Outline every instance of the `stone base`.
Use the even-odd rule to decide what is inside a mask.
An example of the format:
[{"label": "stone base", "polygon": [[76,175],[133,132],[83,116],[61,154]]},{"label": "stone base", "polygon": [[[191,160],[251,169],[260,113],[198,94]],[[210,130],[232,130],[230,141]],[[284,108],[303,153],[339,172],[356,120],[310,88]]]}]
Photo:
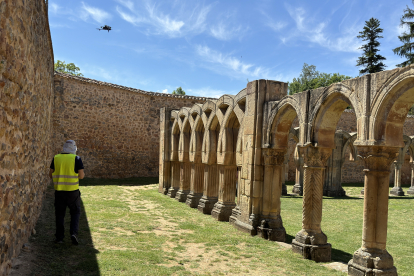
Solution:
[{"label": "stone base", "polygon": [[192,208],[197,208],[199,204],[199,202],[202,196],[202,193],[195,193],[191,192],[187,195],[186,204],[187,205]]},{"label": "stone base", "polygon": [[234,220],[230,219],[229,221],[234,227],[240,231],[247,233],[248,233],[253,236],[255,236],[257,233],[256,228],[253,226],[249,224],[243,222],[238,219]]},{"label": "stone base", "polygon": [[178,187],[176,188],[173,187],[169,188],[167,195],[168,196],[171,198],[175,198],[177,193],[179,189]]},{"label": "stone base", "polygon": [[334,190],[333,189],[329,189],[330,187],[323,191],[323,195],[325,196],[332,197],[342,197],[346,195],[346,194],[345,190],[341,187],[338,188]]},{"label": "stone base", "polygon": [[292,243],[292,251],[296,253],[301,254],[303,258],[312,260],[316,262],[331,262],[331,244],[327,243],[327,239],[326,235],[322,232],[318,233],[314,233],[310,231],[308,232],[305,230],[301,230],[296,236]]},{"label": "stone base", "polygon": [[293,186],[292,193],[293,193],[303,196],[303,188],[300,184],[296,184]]},{"label": "stone base", "polygon": [[187,195],[191,192],[188,190],[179,190],[176,194],[176,195],[175,199],[179,201],[180,202],[186,202],[187,198]]},{"label": "stone base", "polygon": [[361,191],[361,195],[364,195],[364,187]]},{"label": "stone base", "polygon": [[354,254],[353,259],[349,261],[348,266],[348,275],[359,276],[375,276],[379,275],[384,276],[394,276],[398,275],[396,269],[393,265],[393,259],[391,255],[385,250],[384,251],[378,250],[371,250],[365,251],[359,248]]},{"label": "stone base", "polygon": [[160,190],[160,194],[161,193],[165,195],[167,195],[169,190],[169,188],[163,188]]},{"label": "stone base", "polygon": [[287,186],[284,184],[282,184],[282,194],[280,195],[287,195],[288,194],[287,191]]},{"label": "stone base", "polygon": [[407,190],[407,194],[411,194],[414,195],[414,186],[412,186]]},{"label": "stone base", "polygon": [[213,209],[215,204],[218,200],[218,198],[216,197],[210,197],[212,198],[204,197],[204,196],[199,200],[199,204],[197,208],[197,209],[204,214],[211,214],[212,209]]},{"label": "stone base", "polygon": [[391,195],[400,196],[404,196],[405,194],[402,188],[400,187],[393,187],[390,192]]},{"label": "stone base", "polygon": [[275,217],[270,217],[266,218],[261,221],[260,226],[257,226],[257,235],[265,239],[273,241],[285,242],[286,240],[286,231],[283,225],[280,215],[279,215]]},{"label": "stone base", "polygon": [[217,202],[214,206],[213,210],[211,212],[212,217],[219,221],[229,221],[229,219],[232,213],[232,211],[236,206],[236,204],[234,203],[230,203],[226,202],[226,203],[221,202]]},{"label": "stone base", "polygon": [[241,215],[241,211],[239,206],[236,206],[232,211],[232,213],[229,219],[230,224],[234,225],[235,222],[239,219]]}]

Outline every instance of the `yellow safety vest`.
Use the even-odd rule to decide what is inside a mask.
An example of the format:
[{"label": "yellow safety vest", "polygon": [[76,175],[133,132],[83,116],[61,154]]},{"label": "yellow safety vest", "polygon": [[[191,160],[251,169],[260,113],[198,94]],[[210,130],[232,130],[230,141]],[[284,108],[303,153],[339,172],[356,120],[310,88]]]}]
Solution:
[{"label": "yellow safety vest", "polygon": [[78,157],[74,154],[59,154],[54,156],[54,165],[55,169],[52,174],[54,185],[54,189],[58,191],[73,191],[79,189],[79,184],[78,173],[75,173],[74,168],[75,170],[75,158]]}]

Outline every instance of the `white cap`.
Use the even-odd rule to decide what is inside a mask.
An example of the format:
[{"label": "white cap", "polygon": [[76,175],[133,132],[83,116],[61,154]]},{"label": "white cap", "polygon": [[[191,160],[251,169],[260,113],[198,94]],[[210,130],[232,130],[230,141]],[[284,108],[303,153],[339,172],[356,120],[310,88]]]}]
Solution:
[{"label": "white cap", "polygon": [[67,140],[63,146],[63,152],[66,153],[76,154],[77,148],[76,144],[74,140]]}]

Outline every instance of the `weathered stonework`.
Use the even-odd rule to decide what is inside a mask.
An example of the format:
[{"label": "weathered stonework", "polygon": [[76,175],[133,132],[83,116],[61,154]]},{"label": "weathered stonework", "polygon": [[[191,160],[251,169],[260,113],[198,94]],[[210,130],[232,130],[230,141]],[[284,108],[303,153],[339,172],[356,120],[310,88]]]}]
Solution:
[{"label": "weathered stonework", "polygon": [[[174,151],[200,156],[205,167],[204,176],[204,192],[198,206],[199,210],[219,220],[228,221],[238,229],[266,239],[284,241],[285,233],[280,212],[280,202],[286,170],[285,157],[295,155],[296,182],[295,188],[303,197],[302,229],[298,232],[292,243],[292,250],[317,262],[331,261],[331,246],[321,228],[323,195],[332,196],[344,196],[341,184],[344,174],[350,179],[359,179],[363,174],[365,179],[364,220],[362,246],[355,254],[349,265],[349,275],[397,275],[391,256],[386,251],[386,242],[388,207],[388,188],[390,177],[391,164],[395,164],[395,186],[401,187],[402,166],[407,160],[405,152],[409,151],[411,164],[414,150],[412,135],[413,129],[412,118],[407,117],[408,110],[414,103],[414,65],[348,80],[326,87],[287,96],[287,84],[268,80],[252,81],[236,96],[225,95],[217,100],[209,100],[203,104],[171,111],[170,135],[164,137],[171,143],[170,156],[174,156]],[[357,163],[352,169],[360,168],[358,174],[348,175],[347,160]],[[237,179],[237,202],[235,196],[236,166],[238,174]],[[351,104],[354,111],[344,111]],[[178,160],[183,165],[187,160]],[[171,164],[171,171],[177,165]]]},{"label": "weathered stonework", "polygon": [[0,6],[0,149],[0,275],[8,275],[11,265],[11,259],[17,256],[33,230],[40,213],[45,190],[50,181],[48,177],[48,168],[52,155],[51,146],[51,126],[50,122],[53,99],[53,54],[47,16],[47,8],[44,1],[40,0],[29,1],[13,0],[2,0]]}]

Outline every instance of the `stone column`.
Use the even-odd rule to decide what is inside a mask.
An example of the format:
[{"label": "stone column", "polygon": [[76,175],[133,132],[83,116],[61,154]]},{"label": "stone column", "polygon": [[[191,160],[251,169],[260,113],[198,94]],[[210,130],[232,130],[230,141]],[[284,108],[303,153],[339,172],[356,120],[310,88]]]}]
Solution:
[{"label": "stone column", "polygon": [[219,165],[219,186],[218,201],[215,205],[211,213],[212,217],[219,221],[229,221],[230,215],[231,217],[232,209],[236,207],[235,199],[236,193],[236,188],[237,166],[235,165]]},{"label": "stone column", "polygon": [[199,201],[203,194],[204,172],[204,164],[198,163],[194,163],[192,164],[191,173],[190,188],[190,192],[187,197],[186,203],[189,207],[193,208],[197,208],[198,204],[199,206]]},{"label": "stone column", "polygon": [[411,187],[408,189],[407,194],[414,194],[414,162],[412,162],[410,163],[411,167]]},{"label": "stone column", "polygon": [[204,180],[203,195],[199,202],[198,209],[201,212],[205,214],[211,214],[212,208],[213,210],[214,205],[218,200],[218,167],[216,163],[211,165],[204,165]]},{"label": "stone column", "polygon": [[393,259],[386,249],[387,230],[388,208],[389,183],[390,167],[391,163],[395,160],[398,154],[398,148],[375,146],[358,146],[359,156],[364,162],[364,171],[365,175],[364,186],[364,209],[363,222],[362,245],[353,255],[353,259],[348,262],[348,275],[397,275],[396,269],[393,265]]},{"label": "stone column", "polygon": [[327,236],[321,231],[322,209],[323,187],[324,181],[323,177],[327,160],[333,151],[329,148],[318,148],[309,143],[304,146],[299,147],[300,152],[304,160],[304,174],[303,197],[303,207],[302,230],[297,233],[295,238],[292,242],[292,248],[293,252],[301,254],[304,258],[313,260],[317,262],[326,262],[331,261],[331,245],[327,241]]},{"label": "stone column", "polygon": [[[402,163],[398,161],[395,161],[394,164],[395,173],[394,180],[394,186],[391,190],[390,193],[391,195],[400,196],[404,196],[404,192],[401,186],[401,171]],[[398,159],[400,159],[399,157]]]},{"label": "stone column", "polygon": [[159,187],[158,191],[166,195],[168,191],[171,186],[171,170],[169,146],[171,142],[170,139],[171,139],[169,123],[170,121],[170,110],[164,107],[160,109],[160,144],[159,167]]},{"label": "stone column", "polygon": [[295,194],[303,195],[303,181],[304,174],[303,163],[304,165],[303,155],[302,157],[298,150],[298,146],[296,146],[294,156],[296,167],[295,185],[293,186],[292,193],[297,193]]},{"label": "stone column", "polygon": [[191,163],[189,162],[180,162],[180,181],[179,190],[176,194],[176,195],[175,199],[179,201],[180,202],[186,202],[187,196],[190,192],[191,169]]},{"label": "stone column", "polygon": [[171,161],[171,186],[169,190],[167,195],[172,198],[175,198],[180,186],[180,162],[176,161]]},{"label": "stone column", "polygon": [[236,206],[232,211],[232,213],[229,219],[229,221],[233,226],[240,217],[241,213],[240,204],[241,206],[241,198],[243,193],[242,191],[244,187],[243,188],[244,185],[242,183],[242,168],[243,167],[239,166],[237,168],[237,202]]},{"label": "stone column", "polygon": [[282,192],[282,183],[284,160],[286,151],[277,149],[263,149],[264,153],[264,175],[263,198],[261,217],[261,223],[258,227],[258,234],[267,239],[277,241],[285,242],[286,238],[286,233],[280,214],[281,204],[280,199]]},{"label": "stone column", "polygon": [[282,195],[287,195],[287,189],[286,182],[288,179],[288,172],[289,168],[288,163],[289,159],[288,158],[288,153],[286,153],[284,159],[284,161],[282,167]]}]

